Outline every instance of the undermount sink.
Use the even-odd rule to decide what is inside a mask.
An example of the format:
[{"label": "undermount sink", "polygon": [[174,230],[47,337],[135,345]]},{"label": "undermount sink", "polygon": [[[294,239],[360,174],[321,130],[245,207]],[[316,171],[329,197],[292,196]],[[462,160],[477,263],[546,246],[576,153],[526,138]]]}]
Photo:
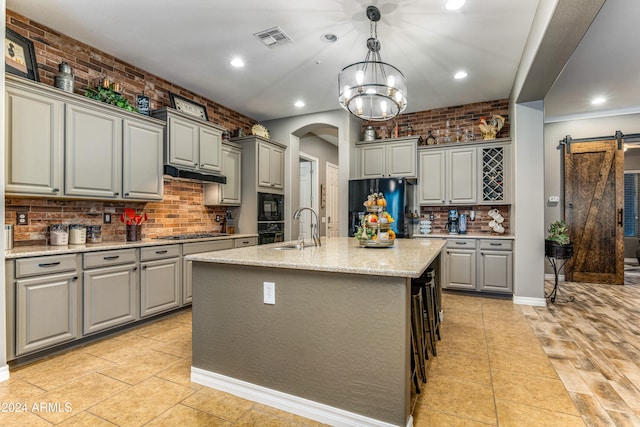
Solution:
[{"label": "undermount sink", "polygon": [[276,250],[293,250],[298,249],[300,248],[296,245],[285,245],[283,246],[279,246],[272,249]]}]

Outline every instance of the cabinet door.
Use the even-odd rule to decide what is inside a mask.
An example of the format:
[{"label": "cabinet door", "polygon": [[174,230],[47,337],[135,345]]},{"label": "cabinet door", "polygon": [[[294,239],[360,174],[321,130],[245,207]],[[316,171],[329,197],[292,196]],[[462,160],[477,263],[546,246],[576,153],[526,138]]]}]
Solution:
[{"label": "cabinet door", "polygon": [[284,150],[279,147],[271,147],[269,160],[270,166],[270,179],[271,187],[273,188],[284,189]]},{"label": "cabinet door", "polygon": [[122,118],[108,113],[68,103],[66,109],[65,183],[65,195],[110,199],[119,197],[121,189]]},{"label": "cabinet door", "polygon": [[455,289],[476,290],[476,250],[447,250],[446,263],[447,277],[446,288]]},{"label": "cabinet door", "polygon": [[417,176],[416,171],[416,156],[417,146],[415,142],[409,142],[405,143],[392,143],[386,146],[386,176],[391,177],[397,177],[414,178]]},{"label": "cabinet door", "polygon": [[257,144],[258,158],[257,166],[258,170],[258,185],[261,186],[271,187],[271,175],[270,170],[271,166],[270,161],[270,157],[271,149],[269,145],[260,142]]},{"label": "cabinet door", "polygon": [[385,157],[386,153],[386,148],[384,144],[375,144],[377,145],[359,147],[361,164],[360,169],[362,178],[375,178],[384,177],[386,169],[385,166],[386,161]]},{"label": "cabinet door", "polygon": [[141,264],[140,284],[141,288],[140,294],[141,298],[141,317],[147,316],[165,311],[177,307],[181,306],[180,283],[180,277],[179,258],[166,259],[146,262]]},{"label": "cabinet door", "polygon": [[190,169],[195,169],[198,165],[198,148],[199,126],[191,122],[175,117],[168,117],[168,124],[169,133],[168,137],[169,143],[167,159],[169,163],[177,166],[181,166]]},{"label": "cabinet door", "polygon": [[445,179],[446,155],[445,151],[424,150],[419,153],[419,166],[420,170],[419,185],[419,203],[423,205],[444,205],[446,195],[445,190]]},{"label": "cabinet door", "polygon": [[481,250],[479,253],[479,290],[487,292],[504,292],[509,293],[513,291],[512,280],[512,251],[495,251]]},{"label": "cabinet door", "polygon": [[64,128],[64,107],[63,102],[28,91],[7,87],[6,91],[5,116],[6,122],[5,145],[5,190],[7,194],[41,195],[54,196],[60,195],[62,183],[63,169],[62,164]]},{"label": "cabinet door", "polygon": [[75,339],[78,335],[77,330],[78,302],[77,277],[74,273],[48,276],[16,281],[16,355],[20,355]]},{"label": "cabinet door", "polygon": [[199,169],[203,171],[218,172],[221,170],[222,160],[222,155],[221,138],[222,132],[216,129],[213,129],[201,127],[199,130]]},{"label": "cabinet door", "polygon": [[122,159],[123,169],[123,198],[130,199],[155,200],[162,200],[163,196],[163,131],[161,127],[140,121],[125,119],[123,123],[123,155]]},{"label": "cabinet door", "polygon": [[220,202],[223,205],[240,205],[241,201],[241,158],[242,154],[240,150],[228,147],[223,147],[222,152],[222,174],[226,177],[227,183],[220,185],[220,193],[221,191]]},{"label": "cabinet door", "polygon": [[453,149],[448,152],[449,159],[447,167],[448,195],[447,199],[449,204],[464,204],[475,203],[477,199],[476,194],[476,185],[477,181],[476,174],[477,167],[476,154],[476,149],[474,147],[461,149]]},{"label": "cabinet door", "polygon": [[84,312],[83,331],[85,335],[121,325],[136,320],[136,293],[135,264],[128,264],[119,266],[102,268],[85,271],[83,277],[83,296],[84,302],[83,306]]}]

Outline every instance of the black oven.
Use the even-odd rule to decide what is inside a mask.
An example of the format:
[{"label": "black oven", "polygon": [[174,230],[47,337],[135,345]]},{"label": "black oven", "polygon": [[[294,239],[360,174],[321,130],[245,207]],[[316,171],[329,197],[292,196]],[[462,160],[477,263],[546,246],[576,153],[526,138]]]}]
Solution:
[{"label": "black oven", "polygon": [[258,222],[258,245],[273,243],[282,242],[284,241],[284,222]]},{"label": "black oven", "polygon": [[263,193],[258,192],[258,222],[284,222],[284,196],[279,194]]}]

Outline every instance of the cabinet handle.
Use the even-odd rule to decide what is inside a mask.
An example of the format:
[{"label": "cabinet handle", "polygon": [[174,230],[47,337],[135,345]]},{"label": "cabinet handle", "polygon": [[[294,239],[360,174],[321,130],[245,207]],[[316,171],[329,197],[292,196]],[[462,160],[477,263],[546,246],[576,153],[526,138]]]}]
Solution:
[{"label": "cabinet handle", "polygon": [[59,260],[58,262],[45,263],[41,263],[37,265],[40,267],[50,267],[58,265],[62,264],[61,263]]},{"label": "cabinet handle", "polygon": [[118,192],[114,192],[114,195],[117,196],[121,193]]},{"label": "cabinet handle", "polygon": [[127,192],[128,193],[124,193],[124,196],[127,197],[131,194]]},{"label": "cabinet handle", "polygon": [[192,164],[195,166],[198,166],[198,163],[196,162]]},{"label": "cabinet handle", "polygon": [[489,244],[492,246],[502,246],[502,243],[497,243],[493,242]]},{"label": "cabinet handle", "polygon": [[75,281],[76,280],[78,280],[78,276],[75,276],[71,279]]},{"label": "cabinet handle", "polygon": [[200,164],[200,166],[202,169],[205,165],[204,164]]},{"label": "cabinet handle", "polygon": [[168,252],[168,250],[159,250],[154,252],[157,254],[164,254]]},{"label": "cabinet handle", "polygon": [[240,243],[245,244],[249,244],[249,241],[243,241]]},{"label": "cabinet handle", "polygon": [[115,256],[104,256],[103,259],[106,260],[115,260],[119,258],[121,256],[117,255],[113,255]]},{"label": "cabinet handle", "polygon": [[52,192],[57,193],[60,191],[59,188],[53,188]]},{"label": "cabinet handle", "polygon": [[134,267],[133,270],[133,271],[137,271],[138,269],[138,267]]},{"label": "cabinet handle", "polygon": [[147,269],[147,265],[145,265],[141,267],[143,268],[141,269],[146,270]]},{"label": "cabinet handle", "polygon": [[464,242],[455,242],[456,245],[465,245],[468,243]]}]

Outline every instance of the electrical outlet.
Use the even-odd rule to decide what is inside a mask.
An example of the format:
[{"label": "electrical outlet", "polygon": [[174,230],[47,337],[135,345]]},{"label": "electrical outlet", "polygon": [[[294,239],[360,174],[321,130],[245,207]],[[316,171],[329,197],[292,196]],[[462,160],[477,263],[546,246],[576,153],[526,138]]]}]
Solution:
[{"label": "electrical outlet", "polygon": [[28,223],[28,213],[26,212],[18,212],[16,217],[17,223],[17,225],[27,225]]},{"label": "electrical outlet", "polygon": [[110,224],[112,221],[112,217],[111,213],[109,213],[105,212],[104,214],[103,212],[103,223],[106,224]]},{"label": "electrical outlet", "polygon": [[216,215],[216,219],[215,220],[216,222],[220,222],[221,217],[219,216],[221,215]]},{"label": "electrical outlet", "polygon": [[264,290],[264,304],[269,304],[274,305],[275,303],[275,283],[273,282],[263,282]]}]

